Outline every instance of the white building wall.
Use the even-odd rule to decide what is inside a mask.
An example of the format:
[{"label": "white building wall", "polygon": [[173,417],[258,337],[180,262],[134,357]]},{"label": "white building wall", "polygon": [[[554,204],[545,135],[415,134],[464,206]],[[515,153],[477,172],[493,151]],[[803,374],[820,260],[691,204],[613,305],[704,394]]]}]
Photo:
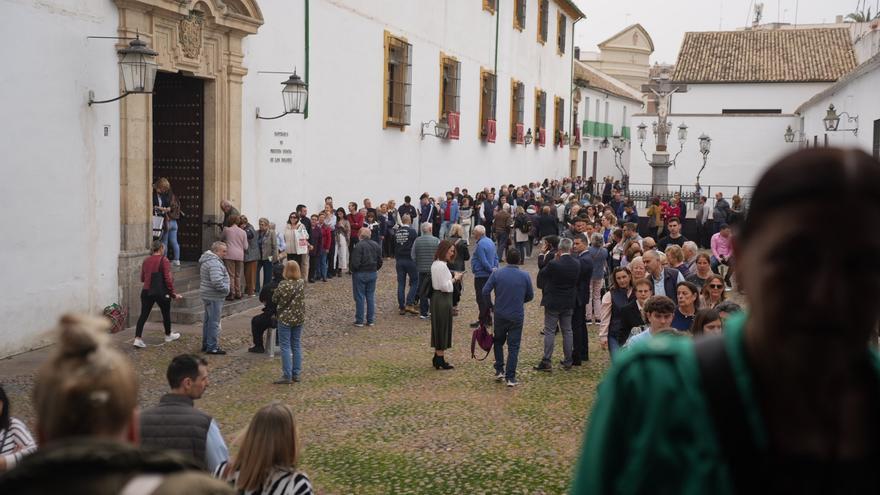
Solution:
[{"label": "white building wall", "polygon": [[[118,299],[117,260],[120,245],[119,178],[119,103],[87,106],[87,91],[94,90],[97,99],[109,99],[119,94],[116,48],[113,40],[87,40],[86,35],[117,36],[117,9],[111,1],[45,0],[38,2],[1,2],[0,14],[0,53],[8,68],[0,79],[0,129],[4,179],[0,184],[4,213],[14,226],[0,248],[0,257],[5,260],[0,299],[0,313],[5,321],[0,328],[0,357],[41,345],[48,340],[45,330],[55,325],[60,314],[70,311],[97,311]],[[107,137],[102,131],[105,124],[109,125]],[[131,100],[145,97],[132,95]]]},{"label": "white building wall", "polygon": [[[537,10],[528,6],[525,31],[514,30],[512,3],[501,1],[498,50],[497,143],[486,143],[479,139],[480,68],[493,69],[495,55],[495,16],[483,10],[479,2],[439,1],[427,5],[403,0],[390,0],[372,3],[349,0],[315,0],[311,2],[310,78],[309,118],[293,115],[272,121],[257,121],[253,116],[257,105],[265,115],[279,114],[282,108],[280,90],[284,75],[260,75],[257,71],[285,71],[297,65],[300,75],[304,70],[304,40],[300,2],[261,1],[265,22],[258,34],[245,39],[245,62],[250,70],[244,81],[242,211],[251,216],[265,216],[280,224],[299,202],[314,211],[328,194],[333,195],[337,206],[370,197],[375,204],[405,195],[438,194],[457,185],[474,188],[503,183],[521,183],[568,174],[568,147],[556,148],[552,143],[554,95],[565,99],[564,131],[569,131],[571,46],[568,41],[564,56],[556,55],[556,4],[551,1],[547,44],[536,43]],[[413,48],[411,125],[402,130],[382,128],[384,31],[407,39]],[[461,61],[460,140],[419,139],[420,123],[438,118],[441,51]],[[537,86],[547,92],[547,145],[543,147],[512,145],[509,141],[511,76],[525,84],[525,128],[535,128],[534,91]],[[269,163],[269,148],[291,148],[293,164]],[[565,39],[572,40],[570,21]]]},{"label": "white building wall", "polygon": [[[829,146],[850,147],[857,147],[870,154],[873,152],[873,137],[875,121],[880,120],[880,99],[876,98],[877,90],[880,85],[880,69],[876,69],[849,82],[825,97],[818,100],[803,109],[802,118],[803,131],[810,146],[817,142],[819,146],[824,146],[826,133]],[[830,103],[834,105],[838,114],[846,112],[851,116],[858,116],[858,136],[849,131],[826,132],[823,121]],[[855,123],[846,121],[845,117],[840,120],[839,129],[850,129],[856,127]],[[794,124],[792,129],[799,129]]]},{"label": "white building wall", "polygon": [[[594,161],[597,161],[596,172],[596,178],[599,182],[604,176],[613,176],[617,179],[621,178],[621,173],[614,164],[614,153],[610,144],[607,148],[601,148],[602,137],[592,137],[584,135],[583,120],[595,121],[596,115],[596,105],[599,104],[599,122],[612,124],[614,134],[620,134],[623,126],[630,127],[631,137],[635,138],[635,127],[639,123],[633,121],[633,116],[643,111],[643,106],[630,100],[617,97],[597,90],[584,87],[580,87],[581,95],[581,101],[578,105],[578,118],[582,137],[581,146],[578,152],[578,161],[575,174],[587,177],[593,176]],[[626,146],[620,160],[621,167],[629,172],[633,159],[632,155],[633,149],[631,141]],[[606,103],[608,106],[608,118],[606,123],[605,114]],[[586,169],[584,161],[584,152],[586,152]],[[597,153],[594,160],[594,152]]]},{"label": "white building wall", "polygon": [[[700,182],[706,192],[708,186],[712,186],[712,191],[720,190],[730,196],[737,186],[754,186],[763,172],[777,160],[786,154],[796,150],[796,145],[784,142],[785,129],[790,124],[795,129],[799,118],[791,115],[731,116],[700,116],[671,114],[669,118],[677,126],[682,122],[689,126],[688,137],[674,167],[669,168],[669,184],[677,189],[681,184],[686,192],[692,190],[702,163],[702,156],[699,150],[699,136],[704,133],[712,139],[706,167],[701,176]],[[633,150],[634,155],[631,178],[631,184],[651,184],[652,170],[642,156],[636,139]],[[649,127],[644,147],[649,159],[656,144]],[[670,136],[669,150],[671,159],[681,148],[674,131]],[[633,121],[643,121],[650,126],[652,117],[639,115]],[[643,190],[650,187],[638,187]]]},{"label": "white building wall", "polygon": [[780,109],[783,114],[791,114],[801,104],[814,95],[830,86],[831,83],[739,83],[735,84],[688,84],[688,92],[674,94],[671,98],[670,111],[679,114],[721,114],[723,109]]}]

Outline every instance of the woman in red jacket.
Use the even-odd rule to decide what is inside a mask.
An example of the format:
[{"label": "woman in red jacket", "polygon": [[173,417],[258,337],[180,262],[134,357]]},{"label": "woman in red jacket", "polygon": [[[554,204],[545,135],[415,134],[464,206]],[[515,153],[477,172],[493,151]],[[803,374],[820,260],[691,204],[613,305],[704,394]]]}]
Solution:
[{"label": "woman in red jacket", "polygon": [[[176,293],[173,286],[173,279],[171,273],[171,262],[164,256],[165,248],[162,240],[154,240],[152,244],[151,255],[144,260],[142,265],[141,278],[143,285],[140,297],[141,301],[141,313],[136,326],[136,333],[133,345],[139,348],[147,347],[142,339],[143,327],[152,309],[154,303],[158,305],[161,311],[165,333],[165,341],[170,342],[176,340],[180,337],[179,333],[171,331],[170,305],[172,299],[179,299],[183,297]],[[161,280],[165,286],[165,290],[160,292],[161,288],[151,289],[152,282],[159,282],[153,278],[153,273],[161,273]]]}]

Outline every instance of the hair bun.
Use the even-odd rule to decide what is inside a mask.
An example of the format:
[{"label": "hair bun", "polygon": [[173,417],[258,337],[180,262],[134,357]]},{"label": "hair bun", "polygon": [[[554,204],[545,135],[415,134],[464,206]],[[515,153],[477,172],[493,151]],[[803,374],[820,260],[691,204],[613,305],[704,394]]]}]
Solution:
[{"label": "hair bun", "polygon": [[109,323],[105,319],[79,314],[67,314],[62,316],[59,322],[59,354],[64,357],[85,357],[107,343],[106,333],[109,329]]}]

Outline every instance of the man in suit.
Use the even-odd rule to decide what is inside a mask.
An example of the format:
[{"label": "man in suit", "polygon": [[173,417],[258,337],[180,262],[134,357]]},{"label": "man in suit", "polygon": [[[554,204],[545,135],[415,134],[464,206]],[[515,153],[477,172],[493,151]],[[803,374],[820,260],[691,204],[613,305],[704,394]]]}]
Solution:
[{"label": "man in suit", "polygon": [[544,353],[541,363],[534,369],[548,372],[552,370],[551,362],[555,343],[555,329],[559,324],[563,337],[563,347],[564,357],[561,363],[564,369],[569,370],[572,365],[573,336],[572,331],[572,314],[576,304],[577,286],[580,275],[580,262],[571,256],[572,244],[571,239],[561,239],[554,259],[538,272],[537,286],[543,290],[541,305],[545,308],[544,329]]},{"label": "man in suit", "polygon": [[658,253],[654,250],[648,250],[642,255],[646,268],[648,277],[651,281],[654,287],[654,295],[669,297],[673,302],[677,302],[677,284],[681,282],[685,281],[683,276],[679,270],[672,268],[664,268],[661,263]]},{"label": "man in suit", "polygon": [[582,362],[588,360],[588,345],[586,315],[586,307],[590,300],[590,287],[593,269],[592,257],[589,252],[588,237],[583,233],[579,233],[574,237],[572,249],[573,255],[579,263],[580,269],[577,285],[576,302],[572,319],[573,344],[572,365],[580,366]]}]

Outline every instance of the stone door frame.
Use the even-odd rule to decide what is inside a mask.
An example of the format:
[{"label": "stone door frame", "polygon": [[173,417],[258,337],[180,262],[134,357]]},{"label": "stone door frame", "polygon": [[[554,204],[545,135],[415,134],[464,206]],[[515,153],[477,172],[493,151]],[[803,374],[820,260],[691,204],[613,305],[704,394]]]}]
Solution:
[{"label": "stone door frame", "polygon": [[[215,221],[223,216],[218,206],[221,200],[227,199],[240,206],[241,175],[242,83],[247,70],[243,65],[242,41],[244,37],[255,33],[264,20],[256,0],[114,0],[119,12],[118,36],[125,37],[139,36],[158,52],[157,61],[160,71],[178,72],[205,80],[204,107],[204,221]],[[120,104],[120,202],[121,248],[118,268],[121,303],[129,308],[130,315],[136,315],[139,306],[140,262],[147,252],[151,239],[150,221],[152,196],[152,96],[121,99]],[[208,227],[202,237],[206,248],[217,235],[216,227]],[[127,41],[121,40],[118,47],[127,46]]]}]

